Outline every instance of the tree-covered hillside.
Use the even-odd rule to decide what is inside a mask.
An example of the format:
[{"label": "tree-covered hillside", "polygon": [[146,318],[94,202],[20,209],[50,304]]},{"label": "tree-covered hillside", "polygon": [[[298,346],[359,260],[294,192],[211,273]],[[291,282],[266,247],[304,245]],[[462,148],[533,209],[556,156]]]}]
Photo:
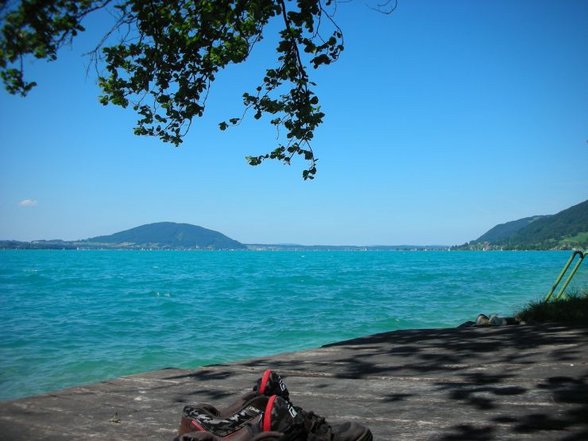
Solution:
[{"label": "tree-covered hillside", "polygon": [[476,242],[480,242],[497,243],[506,240],[533,222],[544,217],[545,216],[533,216],[497,225],[477,239]]},{"label": "tree-covered hillside", "polygon": [[530,217],[496,226],[477,239],[461,247],[472,249],[486,248],[513,249],[570,249],[575,248],[588,249],[588,200],[560,212],[554,215]]},{"label": "tree-covered hillside", "polygon": [[575,247],[588,248],[588,200],[584,202],[569,208],[553,216],[549,216],[538,220],[519,231],[512,237],[506,239],[503,243],[513,246],[524,246],[536,248],[571,248]]},{"label": "tree-covered hillside", "polygon": [[185,249],[242,249],[247,248],[242,244],[216,231],[193,225],[168,222],[162,222],[141,226],[106,236],[101,236],[88,239],[84,242],[88,243],[165,248],[176,249],[180,248]]}]

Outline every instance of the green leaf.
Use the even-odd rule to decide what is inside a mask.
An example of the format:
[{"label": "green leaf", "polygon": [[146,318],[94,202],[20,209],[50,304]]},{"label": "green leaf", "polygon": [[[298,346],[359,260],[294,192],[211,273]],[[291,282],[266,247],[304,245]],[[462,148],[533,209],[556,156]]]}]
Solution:
[{"label": "green leaf", "polygon": [[[279,23],[281,27],[273,61],[269,61],[263,77],[254,94],[244,93],[242,100],[247,113],[258,121],[265,115],[278,132],[277,147],[267,146],[269,153],[248,157],[247,162],[256,166],[267,159],[275,159],[289,164],[293,155],[309,162],[303,179],[313,179],[316,172],[314,156],[309,143],[324,117],[318,105],[319,100],[312,89],[318,85],[309,78],[308,70],[332,63],[343,49],[343,35],[332,19],[324,20],[324,14],[329,14],[323,7],[320,0],[258,0],[244,1],[238,0],[164,1],[122,0],[118,2],[99,0],[23,0],[3,9],[0,37],[0,74],[7,92],[25,96],[37,83],[25,79],[22,60],[27,57],[55,60],[61,48],[85,30],[82,24],[87,16],[109,5],[116,12],[110,33],[97,42],[96,58],[100,60],[101,73],[98,78],[100,103],[132,108],[138,118],[134,133],[141,136],[153,136],[177,146],[181,143],[193,120],[203,115],[211,88],[218,74],[230,64],[245,61],[269,24]],[[238,124],[242,118],[232,118],[218,124],[221,131]],[[331,35],[325,42],[320,35]],[[327,6],[333,0],[325,0]]]}]

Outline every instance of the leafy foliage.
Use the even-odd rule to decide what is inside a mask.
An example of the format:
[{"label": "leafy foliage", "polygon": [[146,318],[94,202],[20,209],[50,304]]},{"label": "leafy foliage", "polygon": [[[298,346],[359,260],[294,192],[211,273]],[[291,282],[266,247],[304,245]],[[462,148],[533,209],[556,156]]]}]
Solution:
[{"label": "leafy foliage", "polygon": [[[267,159],[276,159],[287,164],[298,154],[309,163],[303,173],[304,180],[315,178],[316,160],[311,144],[315,130],[323,121],[324,116],[313,88],[317,85],[310,80],[308,71],[335,62],[344,48],[342,32],[333,20],[334,0],[79,0],[23,0],[19,2],[0,1],[2,32],[0,39],[0,72],[7,91],[24,96],[37,84],[24,79],[23,59],[28,56],[50,60],[56,60],[58,50],[84,30],[83,19],[96,10],[108,8],[114,18],[112,29],[98,45],[94,53],[97,62],[104,62],[105,70],[99,78],[102,103],[132,108],[139,116],[134,132],[138,135],[154,136],[177,146],[181,144],[194,118],[202,116],[210,88],[218,72],[230,64],[245,61],[270,21],[275,19],[282,24],[277,49],[277,65],[267,69],[261,83],[253,93],[243,93],[243,101],[246,111],[251,110],[256,120],[267,114],[283,139],[270,153],[246,157],[250,164],[257,165]],[[239,124],[245,113],[219,124],[221,130]],[[112,42],[114,34],[121,36],[117,42]]]},{"label": "leafy foliage", "polygon": [[107,5],[109,0],[98,1],[86,0],[75,1],[65,0],[48,1],[36,0],[26,0],[21,2],[17,8],[11,8],[11,2],[4,0],[0,2],[2,30],[0,45],[0,71],[2,79],[8,92],[25,96],[37,83],[28,82],[23,79],[23,58],[29,54],[40,59],[57,60],[57,50],[67,43],[80,32],[85,30],[81,23],[82,19],[88,14]]}]

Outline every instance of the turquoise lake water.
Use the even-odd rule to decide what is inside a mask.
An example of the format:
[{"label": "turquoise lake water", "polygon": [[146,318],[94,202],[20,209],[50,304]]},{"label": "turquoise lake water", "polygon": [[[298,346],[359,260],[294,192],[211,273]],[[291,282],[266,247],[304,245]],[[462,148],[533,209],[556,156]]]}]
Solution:
[{"label": "turquoise lake water", "polygon": [[[478,313],[508,315],[533,300],[543,299],[571,252],[342,252],[277,252],[81,251],[29,250],[25,251],[0,251],[0,399],[11,399],[130,374],[168,367],[188,368],[313,347],[358,336],[399,329],[453,327],[467,320],[474,320]],[[581,268],[571,289],[588,287],[588,269]]]}]

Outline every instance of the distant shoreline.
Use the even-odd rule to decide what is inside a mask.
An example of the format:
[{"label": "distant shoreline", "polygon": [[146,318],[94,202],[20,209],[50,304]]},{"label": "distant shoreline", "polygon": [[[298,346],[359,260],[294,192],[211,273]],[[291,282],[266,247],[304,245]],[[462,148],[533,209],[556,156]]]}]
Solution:
[{"label": "distant shoreline", "polygon": [[495,247],[487,248],[479,248],[459,246],[439,245],[374,245],[370,246],[352,245],[309,245],[287,244],[244,244],[245,248],[234,249],[228,248],[223,249],[208,247],[174,247],[158,244],[141,244],[127,243],[123,244],[103,243],[95,243],[83,241],[64,241],[60,240],[50,241],[43,240],[30,242],[10,240],[0,240],[0,250],[72,250],[76,251],[93,250],[124,250],[147,251],[258,251],[262,252],[269,251],[304,251],[308,252],[321,251],[351,251],[355,252],[372,251],[489,251],[569,251],[573,249],[535,248],[522,249],[518,248]]},{"label": "distant shoreline", "polygon": [[125,243],[121,244],[105,243],[96,243],[84,241],[64,241],[60,240],[50,241],[41,240],[28,242],[24,241],[0,240],[0,249],[29,250],[100,250],[130,250],[209,251],[223,250],[232,251],[448,251],[454,247],[446,245],[376,245],[371,246],[351,245],[309,245],[287,244],[244,244],[245,248],[227,248],[221,249],[209,247],[175,247],[153,243],[145,244]]}]

